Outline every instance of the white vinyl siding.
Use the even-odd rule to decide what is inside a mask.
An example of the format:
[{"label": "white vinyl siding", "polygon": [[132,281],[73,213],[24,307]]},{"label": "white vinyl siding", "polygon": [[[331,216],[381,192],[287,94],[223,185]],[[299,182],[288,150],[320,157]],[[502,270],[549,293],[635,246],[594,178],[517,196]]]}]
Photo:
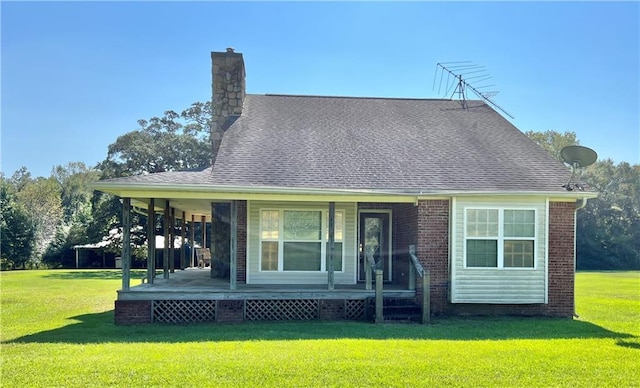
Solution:
[{"label": "white vinyl siding", "polygon": [[[544,303],[546,296],[546,240],[547,216],[545,199],[536,199],[528,201],[509,198],[489,199],[457,197],[453,202],[452,243],[452,262],[451,303],[482,303],[513,304]],[[473,265],[468,265],[467,248],[479,240],[478,253]],[[533,246],[533,263],[527,261],[530,256],[528,249]],[[493,248],[496,250],[495,263],[490,260]],[[533,214],[533,221],[529,218]]]},{"label": "white vinyl siding", "polygon": [[[248,201],[247,284],[327,284],[328,276],[326,269],[327,222],[328,203]],[[335,265],[334,280],[336,284],[354,284],[356,263],[356,203],[336,203],[336,240],[337,260],[341,260],[341,265]],[[321,219],[320,237],[308,230],[304,236],[294,236],[286,229],[285,219],[295,215],[309,217],[320,213]],[[289,265],[300,265],[286,260],[286,257],[293,257],[300,244],[317,244],[322,254],[317,268],[306,267],[293,271]]]}]

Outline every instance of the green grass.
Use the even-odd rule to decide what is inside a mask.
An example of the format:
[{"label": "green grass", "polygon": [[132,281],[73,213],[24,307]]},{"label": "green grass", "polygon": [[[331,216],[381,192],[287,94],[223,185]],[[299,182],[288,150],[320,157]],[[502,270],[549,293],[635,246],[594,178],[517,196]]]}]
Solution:
[{"label": "green grass", "polygon": [[577,274],[577,312],[581,317],[573,320],[542,318],[457,318],[437,319],[430,325],[375,324],[353,322],[220,324],[115,326],[113,322],[113,306],[120,283],[119,272],[106,270],[92,271],[18,271],[1,273],[1,382],[2,387],[115,386],[238,386],[242,387],[265,386],[295,387],[304,386],[383,386],[387,387],[446,386],[606,386],[619,387],[640,386],[640,272],[587,272]]}]

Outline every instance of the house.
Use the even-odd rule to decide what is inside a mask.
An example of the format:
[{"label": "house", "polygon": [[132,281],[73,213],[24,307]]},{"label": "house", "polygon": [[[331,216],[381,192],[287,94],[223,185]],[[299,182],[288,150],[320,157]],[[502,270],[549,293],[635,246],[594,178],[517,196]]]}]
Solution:
[{"label": "house", "polygon": [[96,182],[95,188],[123,198],[125,223],[132,204],[152,214],[163,212],[167,222],[177,219],[183,226],[195,222],[211,223],[210,243],[213,260],[228,265],[229,277],[224,283],[207,276],[187,282],[188,271],[170,271],[165,263],[162,279],[156,279],[152,263],[142,285],[131,286],[126,248],[123,254],[123,286],[114,305],[117,324],[158,321],[185,322],[202,320],[233,321],[268,319],[355,319],[374,316],[378,320],[386,318],[386,305],[395,299],[409,299],[422,307],[423,321],[436,314],[513,314],[570,317],[574,314],[575,212],[596,194],[563,189],[571,172],[484,102],[433,99],[371,98],[246,94],[243,55],[230,50],[212,53],[213,100],[212,137],[212,166],[202,171],[166,172]]}]

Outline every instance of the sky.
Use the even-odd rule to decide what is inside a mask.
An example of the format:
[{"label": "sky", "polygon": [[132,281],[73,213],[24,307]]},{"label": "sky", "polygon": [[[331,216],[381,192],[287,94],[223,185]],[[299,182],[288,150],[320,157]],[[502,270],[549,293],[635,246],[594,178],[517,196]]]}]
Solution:
[{"label": "sky", "polygon": [[1,21],[1,171],[9,176],[23,165],[35,176],[49,177],[54,166],[80,161],[92,167],[106,158],[108,147],[118,136],[137,129],[137,120],[162,115],[165,110],[181,111],[193,102],[211,100],[211,51],[222,51],[231,46],[245,57],[247,93],[418,98],[451,98],[434,84],[437,63],[467,61],[485,67],[498,94],[491,99],[515,118],[508,118],[520,131],[574,131],[581,144],[597,151],[600,158],[640,165],[640,3],[632,2],[274,2],[0,2]]}]

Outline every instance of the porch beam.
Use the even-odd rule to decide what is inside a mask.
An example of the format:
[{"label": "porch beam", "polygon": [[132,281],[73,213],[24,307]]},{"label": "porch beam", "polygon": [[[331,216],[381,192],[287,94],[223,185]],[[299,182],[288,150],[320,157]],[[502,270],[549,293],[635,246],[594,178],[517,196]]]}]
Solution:
[{"label": "porch beam", "polygon": [[327,261],[326,265],[327,269],[328,277],[328,290],[334,290],[335,285],[334,270],[335,244],[335,202],[329,202],[329,209],[328,232],[328,245],[329,251],[326,259]]},{"label": "porch beam", "polygon": [[230,204],[230,290],[236,290],[237,286],[237,251],[238,249],[237,245],[238,213],[238,200],[232,200]]},{"label": "porch beam", "polygon": [[123,231],[122,258],[122,289],[126,291],[130,290],[130,279],[131,257],[131,235],[131,198],[125,197],[127,198],[123,198],[123,211],[122,215]]},{"label": "porch beam", "polygon": [[169,264],[168,260],[169,252],[169,235],[170,213],[170,201],[165,199],[164,216],[163,220],[164,234],[163,262],[163,276],[164,280],[169,278]]},{"label": "porch beam", "polygon": [[147,283],[151,284],[154,282],[155,274],[156,257],[155,236],[155,199],[151,198],[149,202],[147,216],[147,242],[148,246],[147,259]]}]

